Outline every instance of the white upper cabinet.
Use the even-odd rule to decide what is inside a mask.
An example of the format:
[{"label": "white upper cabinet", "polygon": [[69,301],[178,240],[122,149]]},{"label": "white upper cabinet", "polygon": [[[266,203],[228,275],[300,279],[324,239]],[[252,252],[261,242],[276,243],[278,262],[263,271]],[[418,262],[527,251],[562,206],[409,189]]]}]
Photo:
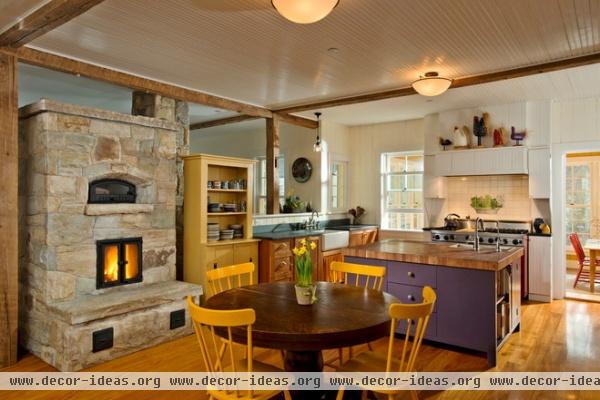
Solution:
[{"label": "white upper cabinet", "polygon": [[450,151],[443,152],[436,154],[436,174],[439,176],[455,176],[488,175],[523,174],[528,174],[528,155],[527,148],[519,146],[520,147],[505,147]]},{"label": "white upper cabinet", "polygon": [[536,199],[546,199],[550,198],[551,186],[551,168],[550,151],[547,147],[545,148],[530,149],[528,158],[529,180],[529,197]]}]

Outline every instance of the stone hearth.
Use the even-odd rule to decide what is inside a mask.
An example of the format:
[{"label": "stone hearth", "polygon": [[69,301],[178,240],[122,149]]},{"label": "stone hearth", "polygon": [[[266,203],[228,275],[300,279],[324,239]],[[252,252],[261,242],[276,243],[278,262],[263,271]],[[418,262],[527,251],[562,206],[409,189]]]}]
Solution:
[{"label": "stone hearth", "polygon": [[[185,309],[185,296],[200,296],[201,287],[175,280],[176,237],[177,137],[183,128],[177,124],[159,119],[127,115],[101,110],[43,100],[20,109],[20,159],[22,175],[19,182],[21,219],[20,284],[20,342],[31,352],[62,371],[78,370],[177,337],[190,334],[192,330],[187,312],[184,326],[171,329],[171,312]],[[141,282],[112,288],[96,289],[96,240],[143,237],[143,278]],[[137,186],[136,204],[88,204],[88,187],[90,182],[109,178],[124,180]],[[113,327],[114,338],[112,347],[92,353],[93,332]]]}]

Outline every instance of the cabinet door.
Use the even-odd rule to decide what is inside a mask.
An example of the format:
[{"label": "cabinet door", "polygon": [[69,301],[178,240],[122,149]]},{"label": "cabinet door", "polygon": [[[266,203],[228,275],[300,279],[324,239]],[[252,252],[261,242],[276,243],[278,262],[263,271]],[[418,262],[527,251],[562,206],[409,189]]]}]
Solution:
[{"label": "cabinet door", "polygon": [[285,281],[294,281],[294,272],[293,270],[294,266],[292,257],[280,257],[272,259],[273,261],[270,282]]},{"label": "cabinet door", "polygon": [[[253,282],[258,284],[258,247],[257,243],[251,242],[253,243],[244,243],[234,244],[233,249],[234,264],[240,264],[244,263],[251,262],[255,265],[255,270],[253,276]],[[242,282],[245,285],[250,283],[246,277],[243,278],[247,281]]]},{"label": "cabinet door", "polygon": [[528,253],[529,279],[529,295],[533,300],[542,301],[550,301],[552,296],[551,289],[552,268],[551,261],[551,237],[543,237],[531,236],[529,239]]},{"label": "cabinet door", "polygon": [[538,149],[530,149],[528,158],[529,186],[529,197],[536,199],[546,199],[550,197],[551,176],[551,172],[550,150],[547,148],[542,148]]},{"label": "cabinet door", "polygon": [[510,147],[497,150],[499,158],[498,172],[496,174],[528,174],[527,155],[527,149],[524,147]]},{"label": "cabinet door", "polygon": [[520,312],[519,312],[521,304],[521,263],[520,259],[515,261],[512,265],[511,278],[511,287],[510,304],[511,312],[510,321],[511,333],[515,328],[520,322]]},{"label": "cabinet door", "polygon": [[349,239],[349,247],[359,246],[363,244],[364,244],[364,236],[362,231],[353,231],[355,232],[350,232]]},{"label": "cabinet door", "polygon": [[457,176],[474,174],[475,154],[474,156],[475,151],[465,150],[451,153],[452,155],[452,166],[451,175]]}]

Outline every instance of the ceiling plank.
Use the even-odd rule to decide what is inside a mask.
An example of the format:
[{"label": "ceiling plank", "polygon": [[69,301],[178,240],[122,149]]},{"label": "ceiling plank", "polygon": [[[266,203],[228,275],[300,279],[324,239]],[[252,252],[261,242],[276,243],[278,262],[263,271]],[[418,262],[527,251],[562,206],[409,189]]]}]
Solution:
[{"label": "ceiling plank", "polygon": [[[598,63],[600,62],[600,52],[587,55],[534,65],[507,70],[454,79],[450,88],[451,89],[476,85],[488,83],[556,71]],[[411,87],[406,87],[397,89],[331,99],[281,108],[273,110],[274,113],[293,113],[367,102],[413,95],[417,92]]]},{"label": "ceiling plank", "polygon": [[224,109],[256,117],[268,118],[272,117],[272,112],[265,108],[209,94],[199,91],[185,88],[126,73],[68,58],[27,47],[22,47],[18,49],[0,48],[0,52],[16,55],[19,61],[29,64],[110,83],[136,90],[146,91],[183,101]]},{"label": "ceiling plank", "polygon": [[207,121],[196,123],[190,125],[190,130],[198,130],[213,127],[224,125],[237,123],[249,120],[253,120],[261,117],[246,115],[241,115],[220,119]]},{"label": "ceiling plank", "polygon": [[42,35],[60,26],[85,12],[95,6],[103,2],[103,0],[52,0],[21,20],[4,32],[0,34],[0,47],[9,47],[18,48],[32,41]]}]

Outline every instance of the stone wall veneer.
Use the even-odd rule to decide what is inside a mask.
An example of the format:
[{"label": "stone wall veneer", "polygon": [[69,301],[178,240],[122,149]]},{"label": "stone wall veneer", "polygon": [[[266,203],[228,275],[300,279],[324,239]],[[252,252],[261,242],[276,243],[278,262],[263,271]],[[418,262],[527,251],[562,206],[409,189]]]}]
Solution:
[{"label": "stone wall veneer", "polygon": [[[183,132],[180,124],[175,122],[175,102],[171,121],[161,119],[126,115],[112,112],[43,100],[20,109],[20,163],[21,241],[20,268],[21,308],[20,323],[22,344],[36,355],[61,370],[80,369],[177,336],[191,333],[190,325],[173,331],[168,330],[168,314],[174,307],[185,308],[182,292],[196,297],[202,292],[199,287],[176,281],[176,212],[178,204],[178,153],[183,142]],[[143,240],[143,281],[135,284],[96,290],[96,240],[141,236]],[[87,204],[89,182],[105,178],[124,179],[136,185],[137,195],[136,204]],[[84,299],[92,304],[109,303],[111,312],[90,322],[69,324],[63,315],[57,320],[56,310],[71,310],[74,314]],[[91,327],[106,327],[115,322],[115,347],[91,356]],[[152,290],[148,305],[124,314],[119,312],[131,299],[126,296],[128,290],[143,290],[145,286]],[[164,295],[180,285],[186,285],[176,300]],[[133,331],[145,332],[152,338],[148,341],[131,339]],[[154,294],[169,301],[153,300]]]}]

